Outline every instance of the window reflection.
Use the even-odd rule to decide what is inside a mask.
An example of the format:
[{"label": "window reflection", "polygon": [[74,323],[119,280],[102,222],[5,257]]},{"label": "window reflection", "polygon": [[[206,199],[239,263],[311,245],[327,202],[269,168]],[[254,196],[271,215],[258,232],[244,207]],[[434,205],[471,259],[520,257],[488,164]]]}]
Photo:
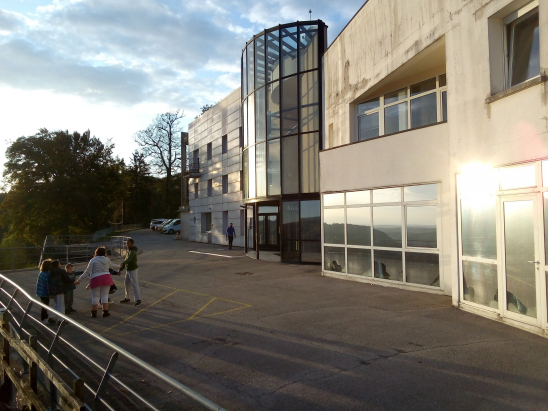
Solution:
[{"label": "window reflection", "polygon": [[421,206],[419,207],[407,207],[407,246],[410,247],[437,248],[436,215],[436,206]]},{"label": "window reflection", "polygon": [[346,273],[345,253],[345,249],[341,247],[324,247],[324,268],[328,271]]},{"label": "window reflection", "polygon": [[402,103],[391,106],[385,108],[385,134],[390,134],[395,133],[401,131],[407,130],[408,126],[408,113],[407,115],[408,106],[407,102]]},{"label": "window reflection", "polygon": [[370,249],[348,248],[347,253],[348,268],[347,270],[348,274],[360,275],[370,277],[372,277],[372,264],[371,251]]},{"label": "window reflection", "polygon": [[345,194],[343,193],[334,193],[332,194],[324,194],[323,197],[323,203],[324,207],[335,206],[340,205],[344,205],[345,201]]},{"label": "window reflection", "polygon": [[371,217],[370,213],[371,211],[370,207],[361,207],[359,208],[347,208],[347,223],[346,227],[347,231],[347,244],[350,245],[371,246]]},{"label": "window reflection", "polygon": [[266,90],[264,86],[255,92],[255,100],[256,134],[256,141],[258,142],[265,141],[266,132],[265,107],[265,94]]},{"label": "window reflection", "polygon": [[282,241],[282,261],[287,263],[292,262],[300,262],[299,235],[300,235],[299,228],[299,201],[291,201],[289,202],[283,202],[282,213],[283,234]]},{"label": "window reflection", "polygon": [[248,124],[248,145],[252,145],[255,144],[255,107],[255,94],[253,93],[248,96],[248,120],[247,118]]},{"label": "window reflection", "polygon": [[256,88],[262,87],[265,83],[265,36],[261,36],[255,39],[255,74]]},{"label": "window reflection", "polygon": [[301,170],[301,192],[306,193],[319,192],[319,133],[301,134],[301,164],[300,162]]},{"label": "window reflection", "polygon": [[281,29],[282,39],[282,46],[281,44],[282,52],[282,75],[283,77],[291,75],[297,73],[297,27],[290,27]]},{"label": "window reflection", "polygon": [[536,186],[535,169],[535,164],[530,164],[532,165],[509,167],[504,167],[499,169],[500,185],[501,190],[505,190],[521,188],[532,187]]},{"label": "window reflection", "polygon": [[539,17],[538,8],[524,17],[518,19],[507,26],[510,58],[509,56],[510,87],[516,85],[534,77],[540,75],[540,58],[539,35]]},{"label": "window reflection", "polygon": [[300,96],[301,102],[301,131],[314,131],[319,130],[319,123],[320,119],[319,110],[319,94],[318,71],[314,71],[301,75],[301,92]]},{"label": "window reflection", "polygon": [[462,261],[463,279],[463,294],[464,300],[494,308],[498,308],[498,303],[496,299],[498,290],[497,273],[497,265],[468,261]]},{"label": "window reflection", "polygon": [[490,259],[497,259],[496,242],[496,225],[495,202],[494,196],[486,199],[461,199],[461,219],[462,241],[462,253],[464,256],[485,258]]},{"label": "window reflection", "polygon": [[424,185],[410,186],[404,187],[404,202],[417,201],[433,201],[437,200],[437,184],[427,184],[429,185]]},{"label": "window reflection", "polygon": [[287,194],[298,193],[299,187],[298,160],[299,153],[298,150],[298,136],[290,136],[282,139],[282,178],[283,194]]},{"label": "window reflection", "polygon": [[379,137],[379,113],[378,111],[371,114],[359,117],[359,122],[358,126],[359,128],[358,133],[359,141],[363,141],[374,138]]},{"label": "window reflection", "polygon": [[277,81],[267,86],[267,138],[275,138],[280,136],[280,91],[279,82]]},{"label": "window reflection", "polygon": [[279,61],[279,33],[277,30],[272,32],[267,33],[267,81],[270,82],[279,78],[279,70],[280,66]]},{"label": "window reflection", "polygon": [[373,236],[373,243],[375,246],[400,248],[402,247],[401,226],[401,206],[382,206],[382,207],[373,207],[373,225],[374,229]]},{"label": "window reflection", "polygon": [[252,41],[247,47],[247,73],[248,83],[247,85],[248,93],[252,93],[255,87],[254,86],[254,66],[255,68],[254,61],[254,44]]},{"label": "window reflection", "polygon": [[298,111],[297,77],[297,76],[282,80],[282,136],[297,133],[298,131],[298,120],[299,116]]},{"label": "window reflection", "polygon": [[244,49],[244,51],[242,57],[242,99],[246,97],[247,95],[247,49]]},{"label": "window reflection", "polygon": [[406,270],[406,282],[411,283],[439,287],[440,283],[439,270],[439,254],[416,253],[406,252],[405,254]]},{"label": "window reflection", "polygon": [[268,191],[268,195],[277,195],[281,194],[280,177],[280,140],[268,141],[268,172],[267,177]]},{"label": "window reflection", "polygon": [[394,281],[403,281],[402,257],[402,253],[397,251],[374,250],[374,278],[387,279]]},{"label": "window reflection", "polygon": [[255,146],[248,147],[249,170],[248,168],[249,178],[249,198],[256,198],[256,170],[255,163]]},{"label": "window reflection", "polygon": [[425,126],[436,123],[437,121],[437,98],[436,93],[431,93],[424,96],[416,98],[411,100],[411,127],[413,128]]},{"label": "window reflection", "polygon": [[314,240],[319,242],[321,239],[321,225],[320,200],[312,200],[310,201],[301,201],[300,217],[301,219],[301,240]]},{"label": "window reflection", "polygon": [[367,191],[363,191],[349,192],[346,193],[346,204],[348,205],[352,205],[369,204],[370,202],[370,192],[368,189]]},{"label": "window reflection", "polygon": [[324,209],[324,243],[333,244],[344,244],[344,209]]},{"label": "window reflection", "polygon": [[266,196],[266,143],[256,144],[256,165],[257,193],[257,197],[262,197]]},{"label": "window reflection", "polygon": [[300,62],[300,70],[305,71],[318,68],[318,25],[311,25],[309,26],[300,26],[299,31]]},{"label": "window reflection", "polygon": [[373,190],[373,203],[378,203],[401,202],[401,187],[393,187],[395,188],[390,188]]}]

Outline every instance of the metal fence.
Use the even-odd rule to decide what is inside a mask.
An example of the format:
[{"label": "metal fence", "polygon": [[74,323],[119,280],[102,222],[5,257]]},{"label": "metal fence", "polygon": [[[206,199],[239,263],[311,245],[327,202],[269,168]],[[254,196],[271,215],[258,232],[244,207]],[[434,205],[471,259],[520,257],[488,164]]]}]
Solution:
[{"label": "metal fence", "polygon": [[[25,405],[31,404],[35,409],[66,410],[78,409],[95,411],[100,409],[117,410],[149,409],[154,410],[176,410],[194,407],[197,403],[207,410],[224,410],[219,406],[108,340],[75,321],[34,299],[19,286],[4,275],[0,274],[0,311],[4,311],[3,354],[0,360],[4,374],[3,385],[0,389],[5,404],[15,400],[13,385]],[[59,325],[49,326],[38,320],[42,307],[63,320]],[[36,364],[45,362],[51,368],[37,376]],[[15,372],[17,361],[16,352],[25,351],[20,360],[20,369]],[[64,385],[46,383],[63,376]],[[28,351],[26,341],[33,342],[32,352]],[[67,397],[71,397],[73,405],[67,404]],[[24,365],[28,362],[34,364],[34,368]],[[76,409],[73,404],[84,404]],[[36,398],[42,402],[35,405]],[[35,356],[34,351],[43,361]],[[13,347],[10,351],[10,341]]]}]

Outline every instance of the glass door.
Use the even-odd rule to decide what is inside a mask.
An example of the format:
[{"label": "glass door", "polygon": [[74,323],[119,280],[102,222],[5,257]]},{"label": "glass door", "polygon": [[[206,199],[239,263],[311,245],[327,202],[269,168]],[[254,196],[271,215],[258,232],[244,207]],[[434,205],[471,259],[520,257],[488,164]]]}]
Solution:
[{"label": "glass door", "polygon": [[497,297],[500,301],[500,305],[505,317],[532,324],[539,324],[541,317],[539,307],[541,303],[540,285],[541,263],[538,210],[538,201],[536,195],[501,196],[502,227],[503,231],[502,280]]},{"label": "glass door", "polygon": [[279,241],[278,218],[278,214],[258,214],[258,220],[259,224],[258,229],[259,250],[272,251],[279,251]]}]

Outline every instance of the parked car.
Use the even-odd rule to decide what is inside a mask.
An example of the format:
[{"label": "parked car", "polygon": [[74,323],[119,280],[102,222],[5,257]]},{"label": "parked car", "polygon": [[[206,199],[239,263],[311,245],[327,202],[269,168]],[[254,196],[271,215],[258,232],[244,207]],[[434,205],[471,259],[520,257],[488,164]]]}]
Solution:
[{"label": "parked car", "polygon": [[156,227],[156,231],[160,232],[161,234],[163,231],[163,227],[173,221],[173,219],[168,219]]},{"label": "parked car", "polygon": [[175,219],[170,222],[170,223],[163,226],[163,233],[172,234],[175,232],[180,231],[181,227],[181,220],[179,219]]},{"label": "parked car", "polygon": [[155,219],[151,220],[150,224],[150,228],[153,230],[157,229],[155,228],[157,227],[166,221],[168,220],[161,218],[159,219]]}]

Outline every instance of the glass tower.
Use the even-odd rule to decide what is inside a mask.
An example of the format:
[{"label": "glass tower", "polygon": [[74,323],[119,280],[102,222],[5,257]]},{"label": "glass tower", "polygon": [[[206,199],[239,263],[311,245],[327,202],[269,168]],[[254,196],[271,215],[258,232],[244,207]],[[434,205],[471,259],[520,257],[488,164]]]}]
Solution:
[{"label": "glass tower", "polygon": [[279,252],[283,262],[321,262],[321,229],[319,183],[319,152],[322,148],[322,71],[321,58],[325,50],[327,26],[320,20],[279,25],[256,35],[247,43],[242,55],[242,106],[244,189],[244,201],[248,209],[252,207],[254,226],[253,245],[259,256],[261,251]]}]

